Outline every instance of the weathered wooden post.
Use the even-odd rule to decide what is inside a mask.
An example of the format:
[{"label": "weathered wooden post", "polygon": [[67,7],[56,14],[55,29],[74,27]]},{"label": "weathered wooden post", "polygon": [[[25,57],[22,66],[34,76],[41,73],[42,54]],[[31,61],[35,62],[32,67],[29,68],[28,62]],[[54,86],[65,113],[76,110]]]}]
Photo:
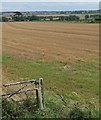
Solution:
[{"label": "weathered wooden post", "polygon": [[43,94],[44,96],[43,87],[43,78],[40,78],[39,81],[39,92],[40,104],[40,109],[43,110],[44,108],[44,99]]},{"label": "weathered wooden post", "polygon": [[[38,90],[38,86],[35,82],[35,86],[36,96],[36,100],[37,108],[39,108],[39,95]],[[39,84],[39,83],[38,82],[38,84]]]}]

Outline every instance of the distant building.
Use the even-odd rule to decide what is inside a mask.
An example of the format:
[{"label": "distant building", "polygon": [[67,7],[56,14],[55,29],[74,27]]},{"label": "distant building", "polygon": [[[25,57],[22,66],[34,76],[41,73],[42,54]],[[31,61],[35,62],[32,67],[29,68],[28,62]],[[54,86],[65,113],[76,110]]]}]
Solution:
[{"label": "distant building", "polygon": [[59,17],[55,18],[51,18],[54,20],[59,20]]},{"label": "distant building", "polygon": [[50,18],[47,18],[44,20],[49,21],[50,21]]},{"label": "distant building", "polygon": [[86,19],[88,20],[95,20],[95,18],[91,17],[89,18]]}]

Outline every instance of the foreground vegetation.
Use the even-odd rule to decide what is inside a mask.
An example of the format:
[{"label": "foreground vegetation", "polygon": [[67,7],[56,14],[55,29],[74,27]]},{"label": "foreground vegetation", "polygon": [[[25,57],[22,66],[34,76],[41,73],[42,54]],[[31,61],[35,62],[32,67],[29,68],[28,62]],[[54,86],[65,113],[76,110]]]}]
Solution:
[{"label": "foreground vegetation", "polygon": [[3,74],[5,74],[8,81],[3,81],[6,82],[11,82],[20,81],[26,79],[40,78],[44,78],[44,86],[45,106],[45,110],[43,111],[38,110],[34,110],[33,105],[33,96],[30,97],[30,101],[28,98],[25,102],[19,103],[10,99],[3,99],[2,103],[3,107],[3,119],[5,120],[13,118],[22,118],[23,120],[23,117],[28,119],[33,118],[72,118],[70,119],[76,118],[80,120],[84,118],[98,118],[99,114],[99,84],[99,64],[98,60],[87,60],[85,61],[81,59],[74,60],[76,61],[72,63],[68,61],[69,62],[58,61],[50,62],[39,60],[38,61],[26,60],[21,58],[9,56],[3,56],[3,62],[2,60],[3,66]]},{"label": "foreground vegetation", "polygon": [[[25,101],[21,103],[16,102],[11,99],[12,100],[9,100],[3,99],[2,103],[3,107],[2,111],[3,113],[3,120],[18,119],[18,120],[21,119],[23,120],[25,118],[28,120],[30,120],[32,118],[70,118],[68,119],[73,120],[75,117],[78,120],[80,120],[86,118],[98,118],[99,114],[98,108],[96,108],[94,104],[91,102],[89,102],[89,104],[84,106],[84,105],[80,103],[82,102],[78,102],[74,103],[72,100],[66,104],[66,102],[64,106],[63,102],[58,96],[51,98],[48,96],[48,100],[47,97],[45,102],[46,104],[46,108],[42,111],[38,109],[36,111],[33,106],[34,104],[33,99],[28,100],[28,99]],[[70,103],[73,102],[72,104]]]}]

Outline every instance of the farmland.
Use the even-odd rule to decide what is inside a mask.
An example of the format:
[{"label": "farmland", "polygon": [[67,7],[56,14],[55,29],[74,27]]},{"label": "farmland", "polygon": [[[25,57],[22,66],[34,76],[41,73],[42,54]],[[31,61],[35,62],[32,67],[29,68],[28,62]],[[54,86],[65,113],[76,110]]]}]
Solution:
[{"label": "farmland", "polygon": [[13,22],[15,23],[3,23],[3,54],[18,55],[24,56],[28,57],[32,59],[36,59],[55,60],[60,60],[67,61],[68,59],[75,58],[88,58],[98,56],[99,48],[99,41],[98,37],[99,37],[98,33],[99,29],[98,24],[76,24],[62,23],[56,22],[58,23],[52,22],[38,22],[28,23],[24,22],[18,23]]},{"label": "farmland", "polygon": [[[29,79],[37,78],[42,77],[44,78],[44,86],[46,99],[46,107],[48,112],[46,117],[62,117],[67,115],[67,109],[66,104],[71,106],[77,101],[86,107],[91,102],[97,108],[96,111],[98,110],[99,92],[99,24],[72,23],[58,22],[18,22],[20,23],[14,22],[3,22],[2,25],[3,29],[2,30],[2,36],[3,40],[2,43],[3,47],[2,51],[3,59],[3,78],[2,82],[7,83]],[[59,116],[59,112],[63,112],[63,116]],[[8,91],[3,90],[4,93]],[[65,102],[65,108],[64,105],[64,100]],[[62,100],[61,97],[59,97],[62,96]]]}]

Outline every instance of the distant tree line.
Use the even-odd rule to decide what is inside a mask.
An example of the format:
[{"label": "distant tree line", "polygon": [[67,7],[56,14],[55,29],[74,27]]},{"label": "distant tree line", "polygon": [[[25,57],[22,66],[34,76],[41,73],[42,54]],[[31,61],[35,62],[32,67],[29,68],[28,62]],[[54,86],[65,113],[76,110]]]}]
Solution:
[{"label": "distant tree line", "polygon": [[85,18],[86,22],[93,22],[91,23],[96,22],[101,22],[101,14],[93,14],[91,15],[86,15]]},{"label": "distant tree line", "polygon": [[85,15],[85,19],[81,20],[79,16],[75,15],[63,16],[41,16],[29,15],[31,16],[27,15],[23,15],[22,13],[18,12],[14,12],[14,15],[13,15],[9,17],[4,17],[3,15],[2,20],[2,22],[19,21],[72,21],[87,22],[93,23],[100,22],[101,20],[101,15],[99,14]]},{"label": "distant tree line", "polygon": [[69,21],[79,21],[80,19],[80,17],[75,15],[71,15],[69,16],[61,16],[60,15],[59,20],[64,21],[62,20]]},{"label": "distant tree line", "polygon": [[[45,21],[49,20],[50,21],[77,21],[81,19],[79,17],[74,15],[68,16],[61,16],[55,17],[51,16],[45,17],[41,16],[41,17],[33,15],[31,16],[25,16],[22,15],[18,16],[14,16],[7,18],[9,17],[2,17],[2,21],[4,22],[13,21],[43,21],[41,20]],[[59,19],[56,19],[57,18]]]},{"label": "distant tree line", "polygon": [[14,21],[36,21],[34,20],[39,21],[39,17],[37,16],[33,16],[35,15],[31,16],[26,16],[28,17],[24,16],[13,16],[12,19]]}]

